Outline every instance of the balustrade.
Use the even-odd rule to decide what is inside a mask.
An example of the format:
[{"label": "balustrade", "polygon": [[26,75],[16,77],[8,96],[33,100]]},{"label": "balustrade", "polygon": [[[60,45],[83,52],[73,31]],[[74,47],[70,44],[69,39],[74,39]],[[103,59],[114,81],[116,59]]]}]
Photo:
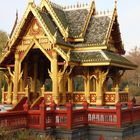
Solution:
[{"label": "balustrade", "polygon": [[18,111],[14,111],[12,112],[8,112],[0,113],[0,127],[3,128],[11,130],[14,129],[22,128],[26,128],[27,124],[26,113],[25,111],[20,111],[16,112]]},{"label": "balustrade", "polygon": [[[50,127],[61,127],[69,129],[73,129],[77,127],[80,127],[90,125],[105,125],[115,127],[122,127],[127,124],[134,123],[135,123],[140,120],[140,106],[134,106],[133,102],[128,102],[128,104],[125,108],[119,103],[116,104],[116,107],[112,108],[106,108],[102,107],[102,108],[98,107],[98,108],[94,106],[94,107],[90,106],[86,103],[83,104],[82,108],[75,108],[73,104],[72,103],[68,103],[64,106],[57,106],[53,103],[52,103],[47,107],[43,99],[42,102],[38,102],[39,106],[38,110],[32,109],[28,104],[28,100],[24,105],[24,110],[20,111],[13,111],[2,113],[0,115],[0,127],[4,127],[13,129],[22,128],[33,128],[43,130]],[[22,102],[23,104],[23,99]]]}]

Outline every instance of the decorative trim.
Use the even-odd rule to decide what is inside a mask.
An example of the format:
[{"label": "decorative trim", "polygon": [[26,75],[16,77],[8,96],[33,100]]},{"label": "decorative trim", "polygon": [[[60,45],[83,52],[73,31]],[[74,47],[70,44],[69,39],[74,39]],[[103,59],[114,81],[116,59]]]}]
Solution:
[{"label": "decorative trim", "polygon": [[68,36],[68,34],[67,30],[66,30],[57,16],[51,5],[51,4],[49,0],[42,0],[41,4],[41,8],[43,8],[45,5],[45,7],[50,14],[54,20],[54,21],[59,28],[61,33],[64,37],[65,38],[69,37]]}]

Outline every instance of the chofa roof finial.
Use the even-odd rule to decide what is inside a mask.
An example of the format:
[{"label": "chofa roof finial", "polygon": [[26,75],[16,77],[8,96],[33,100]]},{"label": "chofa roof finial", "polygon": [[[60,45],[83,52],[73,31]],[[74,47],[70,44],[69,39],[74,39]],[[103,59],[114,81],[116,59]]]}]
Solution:
[{"label": "chofa roof finial", "polygon": [[16,8],[16,18],[18,21],[18,10]]},{"label": "chofa roof finial", "polygon": [[116,10],[117,8],[117,0],[114,0],[114,6]]},{"label": "chofa roof finial", "polygon": [[29,0],[29,3],[34,3],[34,0]]}]

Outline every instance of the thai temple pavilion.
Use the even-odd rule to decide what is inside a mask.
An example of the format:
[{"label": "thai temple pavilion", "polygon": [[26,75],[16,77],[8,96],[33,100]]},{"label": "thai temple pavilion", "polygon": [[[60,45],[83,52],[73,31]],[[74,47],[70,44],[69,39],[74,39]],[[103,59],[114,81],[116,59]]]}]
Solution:
[{"label": "thai temple pavilion", "polygon": [[[125,54],[124,46],[122,42],[118,20],[117,7],[117,3],[115,0],[114,8],[112,12],[109,11],[97,12],[94,0],[92,0],[90,5],[77,3],[76,5],[63,7],[56,4],[48,0],[41,0],[40,5],[37,7],[33,0],[29,0],[27,8],[20,22],[18,22],[18,15],[17,15],[14,27],[10,36],[4,53],[0,62],[1,69],[3,69],[6,81],[5,85],[2,89],[2,103],[14,106],[13,109],[5,113],[5,115],[0,113],[0,127],[3,126],[14,129],[17,128],[27,128],[43,130],[46,134],[49,131],[59,138],[65,136],[70,140],[104,140],[111,140],[117,136],[120,140],[124,140],[124,138],[140,133],[140,111],[140,107],[133,104],[128,95],[129,89],[127,86],[120,90],[120,84],[121,78],[126,70],[132,70],[136,68],[134,64],[122,56]],[[56,128],[62,127],[62,129],[58,129]]]},{"label": "thai temple pavilion", "polygon": [[[46,104],[50,104],[53,100],[57,104],[64,104],[70,101],[76,104],[86,101],[90,104],[101,106],[104,105],[113,105],[119,101],[126,102],[128,99],[128,88],[125,88],[125,92],[119,96],[119,85],[121,77],[125,70],[130,70],[135,68],[136,66],[122,56],[125,52],[121,37],[118,20],[116,1],[113,12],[97,12],[94,0],[92,0],[91,5],[84,5],[78,4],[75,6],[62,7],[53,3],[48,0],[42,0],[39,7],[35,5],[34,1],[30,0],[22,19],[19,23],[15,25],[12,33],[7,45],[7,49],[0,62],[1,67],[7,68],[4,70],[7,81],[7,88],[3,89],[3,94],[2,103],[15,104],[24,96],[27,96],[30,102],[32,103],[43,95]],[[111,79],[113,84],[112,89],[111,87],[112,94],[109,94],[107,84],[109,79]]]}]

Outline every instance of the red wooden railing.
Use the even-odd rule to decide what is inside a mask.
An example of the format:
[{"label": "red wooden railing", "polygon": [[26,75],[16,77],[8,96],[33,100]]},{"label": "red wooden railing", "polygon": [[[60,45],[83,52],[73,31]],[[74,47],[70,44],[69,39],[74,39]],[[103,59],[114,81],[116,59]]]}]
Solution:
[{"label": "red wooden railing", "polygon": [[15,111],[11,112],[8,112],[0,113],[0,126],[1,128],[5,128],[11,130],[21,128],[26,128],[27,124],[27,115],[26,117],[27,112],[25,111]]},{"label": "red wooden railing", "polygon": [[88,124],[92,124],[95,125],[93,124],[112,126],[117,126],[117,116],[115,108],[113,111],[113,109],[109,110],[111,109],[89,109],[88,112]]},{"label": "red wooden railing", "polygon": [[120,115],[121,113],[121,120],[120,120],[122,123],[122,125],[135,123],[139,121],[140,121],[140,106],[136,106],[132,103],[134,102],[128,102],[128,108],[123,110],[122,109]]},{"label": "red wooden railing", "polygon": [[27,127],[28,128],[33,128],[37,129],[44,130],[47,128],[54,127],[62,127],[68,129],[73,129],[79,127],[81,127],[91,125],[97,125],[117,127],[120,128],[127,124],[134,123],[135,123],[140,120],[140,106],[134,106],[133,102],[128,102],[128,105],[125,107],[121,107],[123,106],[119,103],[116,104],[116,107],[112,108],[94,107],[90,106],[86,103],[83,104],[82,108],[80,108],[76,109],[72,103],[68,103],[64,106],[56,106],[53,102],[50,106],[46,106],[46,105],[43,99],[42,103],[37,104],[40,107],[35,110],[31,108],[30,107],[27,100],[23,107],[25,109],[21,111],[13,111],[4,113],[0,113],[0,127],[9,127],[14,129],[17,128]]}]

